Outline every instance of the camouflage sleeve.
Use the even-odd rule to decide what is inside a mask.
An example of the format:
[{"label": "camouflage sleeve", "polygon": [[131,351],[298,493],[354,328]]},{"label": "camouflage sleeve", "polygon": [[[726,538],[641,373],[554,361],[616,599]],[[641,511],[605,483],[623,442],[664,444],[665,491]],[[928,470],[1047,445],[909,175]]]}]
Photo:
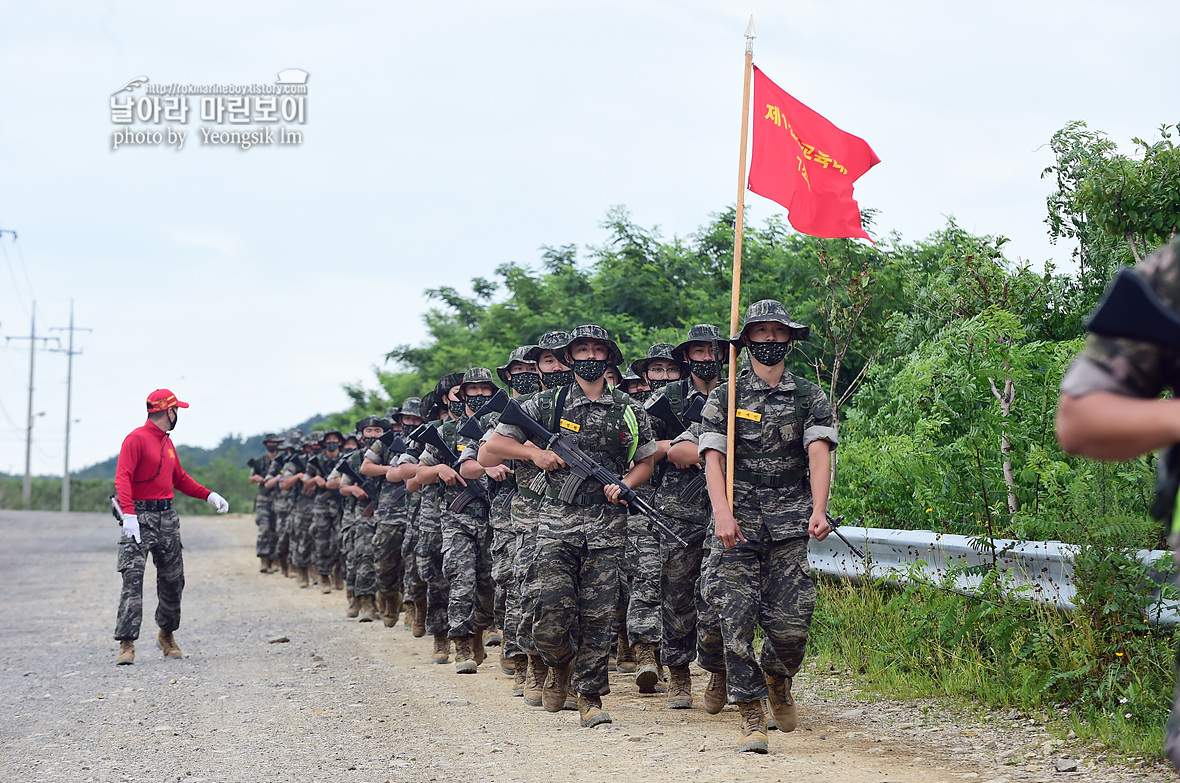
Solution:
[{"label": "camouflage sleeve", "polygon": [[[1082,351],[1064,375],[1061,384],[1061,392],[1075,397],[1096,392],[1109,392],[1130,396],[1149,398],[1157,397],[1167,387],[1175,388],[1180,375],[1180,355],[1163,347],[1138,341],[1106,337],[1090,334]],[[1163,303],[1174,310],[1180,309],[1180,239],[1153,253],[1134,267],[1134,272],[1144,278]]]},{"label": "camouflage sleeve", "polygon": [[[499,422],[495,429],[496,433],[509,437],[521,443],[525,442],[527,437],[522,429],[513,425],[509,425]],[[539,420],[540,416],[540,409],[535,395],[520,406],[523,412],[535,420]]]},{"label": "camouflage sleeve", "polygon": [[658,447],[653,437],[651,418],[638,403],[633,401],[628,403],[635,414],[638,429],[637,438],[637,446],[632,459],[637,462],[653,455],[658,451]]},{"label": "camouflage sleeve", "polygon": [[425,466],[436,466],[441,464],[438,450],[433,446],[427,445],[418,463]]},{"label": "camouflage sleeve", "polygon": [[698,452],[703,457],[706,450],[713,450],[724,454],[726,450],[726,403],[722,399],[721,390],[726,388],[726,384],[721,384],[710,393],[701,414],[700,431],[698,438],[699,447]]},{"label": "camouflage sleeve", "polygon": [[459,462],[467,461],[476,459],[481,441],[477,441],[467,438],[460,437],[457,445],[461,447],[460,452]]},{"label": "camouflage sleeve", "polygon": [[694,430],[699,429],[699,425],[694,422],[691,427],[671,440],[670,443],[674,445],[681,442],[690,442],[694,444],[699,444],[699,440],[698,436]]},{"label": "camouflage sleeve", "polygon": [[803,443],[804,449],[817,440],[827,440],[834,449],[838,442],[838,434],[835,427],[834,416],[828,397],[819,386],[813,386],[810,392],[808,408],[808,415],[804,422]]},{"label": "camouflage sleeve", "polygon": [[364,454],[362,459],[378,464],[382,464],[383,445],[380,441],[376,441]]},{"label": "camouflage sleeve", "polygon": [[404,464],[419,464],[419,458],[409,452],[405,452],[398,457],[396,464],[400,466]]},{"label": "camouflage sleeve", "polygon": [[284,467],[280,476],[280,478],[288,478],[292,477],[296,474],[295,467],[292,462],[288,462]]}]

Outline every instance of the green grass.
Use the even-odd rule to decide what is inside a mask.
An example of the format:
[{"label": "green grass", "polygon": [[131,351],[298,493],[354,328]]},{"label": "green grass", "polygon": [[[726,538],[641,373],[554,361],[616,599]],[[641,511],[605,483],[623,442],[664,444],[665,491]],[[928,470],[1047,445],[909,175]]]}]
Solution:
[{"label": "green grass", "polygon": [[982,599],[967,598],[925,583],[898,588],[884,583],[850,583],[820,580],[809,651],[818,667],[845,671],[861,689],[896,699],[948,698],[964,707],[1017,708],[1028,714],[1044,714],[1050,730],[1064,736],[1071,728],[1082,742],[1100,742],[1113,757],[1162,759],[1164,729],[1171,703],[1173,632],[1149,630],[1132,633],[1119,624],[1112,629],[1092,622],[1093,610],[1065,614],[1053,608],[1001,598],[993,578]]}]

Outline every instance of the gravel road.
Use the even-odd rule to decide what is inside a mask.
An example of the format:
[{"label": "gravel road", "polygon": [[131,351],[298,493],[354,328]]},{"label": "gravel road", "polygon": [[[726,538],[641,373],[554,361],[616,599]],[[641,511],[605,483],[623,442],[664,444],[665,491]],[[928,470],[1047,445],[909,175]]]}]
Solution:
[{"label": "gravel road", "polygon": [[[1177,777],[1162,765],[1114,766],[1095,760],[1096,750],[1054,740],[1036,719],[1014,714],[970,714],[935,703],[867,700],[844,682],[809,669],[796,680],[801,726],[794,734],[770,733],[770,755],[735,753],[738,719],[733,706],[713,717],[700,710],[668,711],[661,696],[645,697],[623,675],[611,674],[612,694],[603,700],[615,723],[590,730],[578,728],[576,712],[553,714],[525,707],[490,658],[475,676],[456,676],[450,666],[430,665],[428,639],[415,639],[400,625],[390,629],[345,618],[343,595],[297,589],[294,580],[256,573],[253,520],[243,515],[186,518],[182,523],[187,575],[182,626],[175,636],[186,657],[167,661],[154,646],[154,568],[147,568],[144,627],[134,666],[113,666],[117,645],[111,638],[120,582],[114,567],[119,530],[108,515],[0,511],[0,768],[13,781],[297,781],[301,783],[409,781],[732,781],[737,780],[875,782],[1107,780],[1174,781]],[[698,706],[707,678],[694,666],[694,692]],[[1057,772],[1064,756],[1077,760],[1077,772]]]}]

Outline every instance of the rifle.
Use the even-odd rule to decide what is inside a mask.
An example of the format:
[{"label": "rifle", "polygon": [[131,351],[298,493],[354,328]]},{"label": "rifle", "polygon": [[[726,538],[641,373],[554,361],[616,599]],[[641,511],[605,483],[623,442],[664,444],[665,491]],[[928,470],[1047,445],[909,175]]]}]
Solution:
[{"label": "rifle", "polygon": [[826,518],[832,530],[848,547],[854,554],[863,560],[866,556],[855,546],[840,532],[839,528],[844,516],[834,517],[828,512],[826,512]]},{"label": "rifle", "polygon": [[644,409],[648,413],[664,422],[667,426],[667,434],[669,440],[679,436],[687,430],[690,423],[701,421],[701,415],[705,402],[705,397],[697,395],[685,410],[683,415],[677,415],[667,397],[661,394],[648,402]]},{"label": "rifle", "polygon": [[246,466],[251,469],[251,476],[256,474],[265,478],[265,474],[260,467],[260,460],[263,458],[258,457],[246,460]]},{"label": "rifle", "polygon": [[632,513],[642,513],[664,533],[681,547],[687,547],[687,542],[675,533],[664,520],[660,513],[638,496],[636,492],[582,451],[574,434],[564,432],[557,434],[550,432],[541,424],[526,414],[516,400],[509,400],[501,416],[502,423],[521,428],[531,439],[551,450],[563,460],[572,473],[559,491],[559,500],[569,503],[587,478],[592,478],[604,486],[613,485],[620,489],[619,498],[625,502]]},{"label": "rifle", "polygon": [[407,449],[407,445],[400,432],[391,431],[382,435],[378,440],[382,443],[384,448],[389,450],[391,454],[403,454]]},{"label": "rifle", "polygon": [[[449,510],[455,513],[461,513],[474,500],[479,499],[484,503],[485,507],[489,505],[486,491],[483,485],[477,480],[462,479],[466,482],[462,491],[449,506]],[[459,456],[446,444],[437,428],[429,427],[422,433],[420,442],[434,447],[439,453],[445,464],[458,471]]]},{"label": "rifle", "polygon": [[[1146,281],[1129,268],[1122,268],[1108,286],[1101,301],[1090,314],[1085,325],[1088,331],[1107,337],[1129,339],[1152,343],[1174,350],[1180,350],[1180,315],[1162,301]],[[1180,491],[1180,444],[1174,444],[1161,450],[1156,465],[1156,494],[1148,513],[1164,525],[1165,539],[1180,527],[1180,509],[1177,505],[1177,496]]]},{"label": "rifle", "polygon": [[357,472],[345,457],[335,468],[343,474],[351,478],[368,496],[368,502],[363,510],[362,515],[367,518],[372,516],[377,507],[379,488],[372,479]]}]

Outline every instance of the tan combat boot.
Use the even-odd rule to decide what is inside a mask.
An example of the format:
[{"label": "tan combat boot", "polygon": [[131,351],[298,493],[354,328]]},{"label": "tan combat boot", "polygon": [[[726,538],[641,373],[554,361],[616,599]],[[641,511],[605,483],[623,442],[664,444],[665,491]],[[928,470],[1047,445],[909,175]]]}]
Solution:
[{"label": "tan combat boot", "polygon": [[449,657],[450,641],[446,632],[434,634],[434,651],[431,658],[431,662],[437,664],[445,664],[449,662]]},{"label": "tan combat boot", "polygon": [[527,675],[525,687],[522,695],[525,705],[532,707],[544,706],[542,700],[544,685],[548,677],[548,668],[539,654],[528,655]]},{"label": "tan combat boot", "polygon": [[346,588],[346,583],[344,579],[339,565],[334,565],[332,573],[332,580],[334,585],[334,589],[338,591],[344,591]]},{"label": "tan combat boot", "polygon": [[486,652],[484,644],[484,635],[485,629],[476,627],[475,634],[472,638],[472,657],[477,665],[481,665],[486,658]]},{"label": "tan combat boot", "polygon": [[130,665],[134,663],[135,654],[134,647],[134,641],[129,639],[120,640],[120,649],[115,661],[115,665]]},{"label": "tan combat boot", "polygon": [[770,711],[779,730],[785,732],[794,731],[797,725],[797,708],[791,692],[792,681],[790,677],[781,678],[771,675],[767,675],[766,680],[769,693],[768,698]]},{"label": "tan combat boot", "polygon": [[179,659],[183,657],[180,649],[175,642],[171,632],[160,630],[157,639],[157,643],[163,653],[164,657],[169,658]]},{"label": "tan combat boot", "polygon": [[542,694],[542,704],[547,712],[558,712],[565,709],[567,700],[572,663],[562,667],[551,667]]},{"label": "tan combat boot", "polygon": [[667,704],[669,709],[690,709],[693,705],[691,689],[691,677],[688,664],[669,666],[670,675]]},{"label": "tan combat boot", "polygon": [[357,596],[350,589],[346,591],[346,597],[348,600],[348,606],[346,610],[346,616],[352,618],[358,617],[360,609],[359,602]]},{"label": "tan combat boot", "polygon": [[513,658],[514,668],[514,685],[512,693],[514,697],[523,697],[527,685],[528,677],[528,656],[524,654],[518,654]]},{"label": "tan combat boot", "polygon": [[493,626],[487,629],[485,638],[483,642],[485,646],[498,646],[503,644],[503,632],[495,626]]},{"label": "tan combat boot", "polygon": [[745,752],[768,753],[768,742],[766,722],[761,700],[746,702],[739,702],[738,706],[741,717],[741,730],[739,742],[739,751]]},{"label": "tan combat boot", "polygon": [[423,599],[414,603],[414,616],[412,628],[412,635],[417,638],[423,637],[426,632],[425,626],[427,610],[427,602]]},{"label": "tan combat boot", "polygon": [[260,567],[259,572],[263,574],[269,573],[271,568],[271,562],[269,558],[265,557],[260,557]]},{"label": "tan combat boot", "polygon": [[636,683],[640,693],[649,694],[656,692],[656,687],[660,680],[658,665],[655,658],[652,644],[641,643],[634,646],[636,663]]},{"label": "tan combat boot", "polygon": [[473,637],[460,637],[455,639],[455,672],[458,674],[472,674],[477,672],[478,666],[473,654]]},{"label": "tan combat boot", "polygon": [[588,728],[603,724],[612,722],[610,715],[602,709],[601,697],[597,695],[588,695],[579,693],[577,701],[581,727]]},{"label": "tan combat boot", "polygon": [[279,558],[278,562],[280,571],[284,577],[288,577],[290,574],[290,568],[288,560],[285,558]]},{"label": "tan combat boot", "polygon": [[360,608],[359,609],[359,622],[372,622],[378,620],[379,616],[373,595],[364,595],[359,597]]},{"label": "tan combat boot", "polygon": [[395,626],[400,618],[402,609],[402,598],[400,593],[394,593],[384,597],[384,606],[382,614],[385,627],[391,627]]},{"label": "tan combat boot", "polygon": [[408,601],[404,603],[403,607],[405,614],[403,625],[406,629],[411,629],[414,623],[414,602]]},{"label": "tan combat boot", "polygon": [[309,585],[308,567],[296,567],[295,569],[297,573],[298,585],[299,588],[307,588]]},{"label": "tan combat boot", "polygon": [[499,654],[499,670],[505,675],[510,677],[515,675],[515,657],[507,656],[505,652],[505,646],[502,645]]},{"label": "tan combat boot", "polygon": [[636,672],[637,666],[633,651],[624,633],[620,633],[618,639],[618,648],[617,655],[616,670],[621,673],[632,673]]},{"label": "tan combat boot", "polygon": [[320,576],[321,594],[328,594],[332,592],[333,587],[331,574],[321,574]]},{"label": "tan combat boot", "polygon": [[710,673],[710,678],[704,693],[704,708],[708,714],[717,714],[725,707],[728,697],[725,671],[720,673]]}]

